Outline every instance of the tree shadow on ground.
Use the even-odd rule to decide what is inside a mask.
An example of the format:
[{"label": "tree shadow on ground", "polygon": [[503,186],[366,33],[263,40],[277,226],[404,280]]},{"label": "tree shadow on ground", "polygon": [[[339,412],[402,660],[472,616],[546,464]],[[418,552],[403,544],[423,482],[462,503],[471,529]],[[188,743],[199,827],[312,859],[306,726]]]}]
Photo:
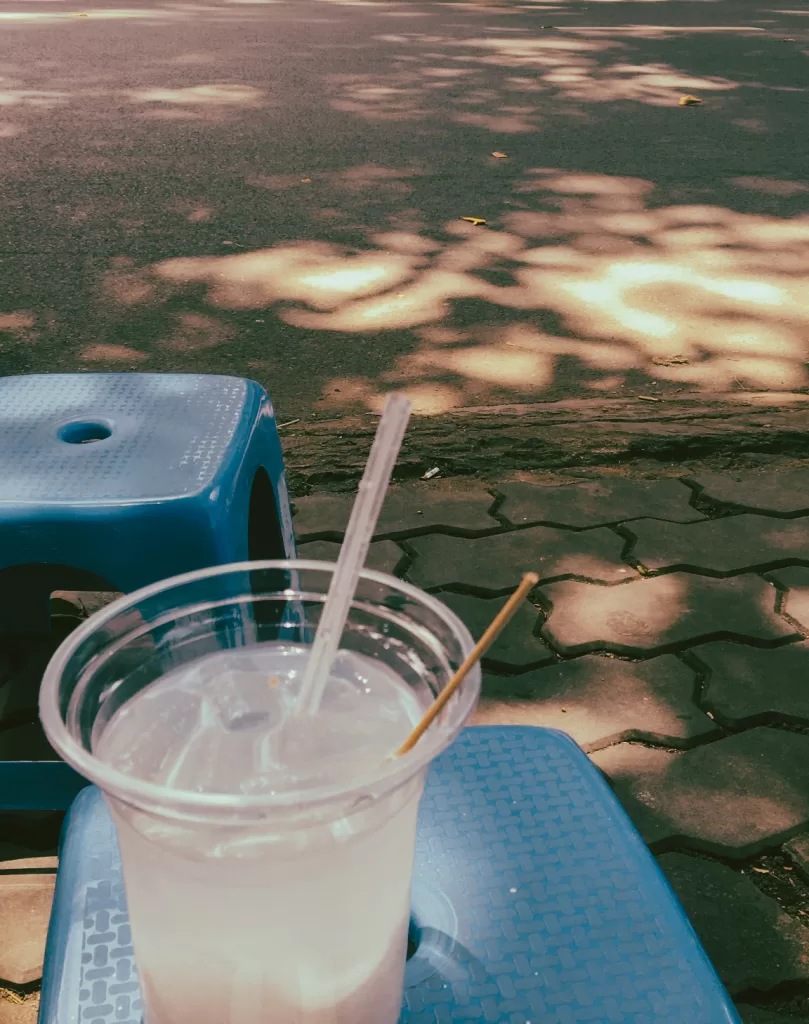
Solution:
[{"label": "tree shadow on ground", "polygon": [[[77,20],[63,3],[22,7],[0,52],[0,143],[6,159],[4,282],[0,369],[87,368],[197,369],[248,374],[271,386],[284,412],[378,410],[388,389],[407,389],[423,413],[463,406],[639,392],[653,399],[675,389],[787,391],[806,388],[809,252],[807,138],[795,132],[809,101],[801,69],[809,51],[809,19],[759,3],[427,4],[311,2],[161,8],[139,13],[100,7]],[[678,106],[686,92],[704,100],[695,107]]]}]

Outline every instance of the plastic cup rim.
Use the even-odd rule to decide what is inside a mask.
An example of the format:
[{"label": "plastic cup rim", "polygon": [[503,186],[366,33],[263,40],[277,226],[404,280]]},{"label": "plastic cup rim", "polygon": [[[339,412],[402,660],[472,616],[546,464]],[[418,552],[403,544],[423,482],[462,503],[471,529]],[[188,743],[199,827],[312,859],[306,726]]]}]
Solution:
[{"label": "plastic cup rim", "polygon": [[[73,736],[60,712],[59,684],[64,666],[86,639],[121,612],[157,594],[207,578],[235,573],[272,569],[333,572],[336,563],[315,560],[283,559],[238,562],[210,567],[166,578],[124,595],[95,613],[66,637],[53,654],[42,679],[39,697],[39,714],[46,736],[59,755],[80,774],[112,797],[137,807],[163,811],[168,815],[252,812],[311,807],[370,791],[388,792],[407,781],[443,751],[457,735],[471,712],[480,689],[480,665],[475,664],[460,689],[460,706],[450,729],[443,729],[436,723],[431,726],[411,752],[382,764],[379,769],[359,776],[348,784],[249,796],[240,794],[209,794],[173,789],[128,775],[110,766],[88,750]],[[429,608],[450,627],[460,641],[464,656],[472,649],[474,642],[467,628],[454,612],[432,595],[389,574],[364,568],[359,578],[388,585]]]}]

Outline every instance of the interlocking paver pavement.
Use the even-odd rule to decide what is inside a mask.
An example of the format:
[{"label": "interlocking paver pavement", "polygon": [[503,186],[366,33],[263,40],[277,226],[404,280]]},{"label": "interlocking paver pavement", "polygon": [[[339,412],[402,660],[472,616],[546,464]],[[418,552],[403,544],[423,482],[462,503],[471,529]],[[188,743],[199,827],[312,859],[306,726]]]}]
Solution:
[{"label": "interlocking paver pavement", "polygon": [[[388,490],[376,529],[376,537],[391,536],[439,529],[471,534],[498,528],[500,524],[489,513],[495,504],[495,498],[482,487],[474,486],[455,491],[414,486],[408,487],[393,485]],[[294,500],[295,512],[293,523],[298,540],[315,539],[339,539],[345,531],[355,495],[312,495]]]},{"label": "interlocking paver pavement", "polygon": [[768,578],[772,580],[786,591],[781,604],[781,609],[805,631],[809,634],[809,568],[798,566],[776,570],[768,574]]},{"label": "interlocking paver pavement", "polygon": [[25,985],[40,977],[43,965],[45,940],[53,895],[55,872],[17,874],[0,872],[0,959],[0,979],[19,985]]},{"label": "interlocking paver pavement", "polygon": [[762,641],[771,642],[791,636],[798,638],[795,629],[775,611],[776,590],[760,577],[749,575],[718,579],[685,573],[672,573],[638,580],[619,586],[597,586],[577,581],[563,581],[541,587],[540,599],[551,611],[541,634],[561,653],[574,654],[603,649],[630,655],[637,655],[696,644],[702,640],[724,636],[750,642]]},{"label": "interlocking paver pavement", "polygon": [[[537,635],[540,617],[538,610],[524,601],[484,657],[484,665],[507,671],[517,671],[556,661],[556,656]],[[439,595],[442,602],[452,609],[466,625],[474,639],[477,641],[509,598],[488,599],[450,592],[444,592]]]},{"label": "interlocking paver pavement", "polygon": [[617,477],[589,480],[553,486],[521,482],[500,485],[496,490],[505,498],[497,513],[515,526],[540,522],[578,528],[606,525],[640,517],[648,517],[681,522],[700,521],[704,515],[689,504],[694,493],[679,480],[637,481]]},{"label": "interlocking paver pavement", "polygon": [[37,1024],[39,1001],[37,993],[20,1002],[12,1001],[0,995],[0,1024]]},{"label": "interlocking paver pavement", "polygon": [[694,475],[690,480],[699,487],[704,495],[716,501],[752,511],[763,511],[773,515],[799,515],[809,513],[809,467],[781,472],[763,472],[751,471],[732,473],[707,473]]},{"label": "interlocking paver pavement", "polygon": [[809,518],[781,520],[759,515],[739,515],[688,525],[647,520],[633,521],[627,528],[637,538],[632,550],[633,557],[648,570],[680,569],[721,574],[738,573],[744,571],[761,571],[784,562],[809,561]]},{"label": "interlocking paver pavement", "polygon": [[659,863],[690,917],[707,951],[731,994],[753,990],[765,992],[781,984],[809,981],[809,929],[787,913],[773,900],[760,891],[749,878],[720,863],[676,853],[660,856]]},{"label": "interlocking paver pavement", "polygon": [[[399,568],[407,564],[408,556],[395,542],[388,540],[371,543],[365,563],[366,568],[390,574],[395,574]],[[300,558],[336,562],[340,552],[340,543],[321,540],[298,545],[298,554]]]},{"label": "interlocking paver pavement", "polygon": [[760,727],[679,753],[645,763],[625,743],[593,755],[593,759],[608,775],[646,841],[655,845],[677,839],[692,847],[731,858],[746,858],[779,844],[809,826],[809,735]]},{"label": "interlocking paver pavement", "polygon": [[558,728],[570,734],[586,752],[625,740],[639,739],[679,746],[716,731],[717,725],[694,704],[695,672],[673,655],[669,655],[644,662],[631,662],[591,655],[514,676],[484,675],[481,701],[475,719],[480,724],[529,724]]},{"label": "interlocking paver pavement", "polygon": [[480,592],[501,592],[516,587],[524,571],[536,571],[546,580],[572,576],[611,582],[619,581],[637,575],[621,558],[625,541],[611,530],[602,528],[579,532],[543,527],[532,528],[475,540],[433,535],[414,539],[408,542],[416,557],[408,573],[409,579],[425,589],[457,586]]},{"label": "interlocking paver pavement", "polygon": [[774,717],[798,723],[809,721],[809,641],[802,641],[772,650],[758,649],[729,642],[721,641],[694,648],[693,653],[710,673],[701,703],[723,722],[734,726],[759,724]]}]

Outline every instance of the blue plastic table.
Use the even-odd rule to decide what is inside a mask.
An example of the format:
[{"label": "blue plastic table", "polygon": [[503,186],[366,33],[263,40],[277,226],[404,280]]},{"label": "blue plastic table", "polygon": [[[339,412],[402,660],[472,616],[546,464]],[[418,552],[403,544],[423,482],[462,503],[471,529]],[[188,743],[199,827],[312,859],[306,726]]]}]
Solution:
[{"label": "blue plastic table", "polygon": [[[509,727],[468,728],[431,770],[422,807],[414,876],[411,935],[418,948],[408,962],[401,1024],[446,1024],[463,1021],[521,1024],[739,1024],[739,1018],[668,884],[597,770],[569,738],[552,730]],[[139,1024],[139,994],[114,829],[99,792],[91,786],[79,794],[66,820],[42,988],[40,1024]]]}]

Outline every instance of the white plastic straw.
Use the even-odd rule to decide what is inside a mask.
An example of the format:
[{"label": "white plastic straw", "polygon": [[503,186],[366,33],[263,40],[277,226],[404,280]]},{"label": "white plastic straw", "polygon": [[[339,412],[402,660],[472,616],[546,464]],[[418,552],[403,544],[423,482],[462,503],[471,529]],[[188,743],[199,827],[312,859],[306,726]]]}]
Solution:
[{"label": "white plastic straw", "polygon": [[393,394],[388,397],[361,482],[329,589],[297,702],[297,713],[315,714],[319,707],[339,645],[357,585],[360,572],[363,567],[412,409],[410,401],[401,394]]}]

